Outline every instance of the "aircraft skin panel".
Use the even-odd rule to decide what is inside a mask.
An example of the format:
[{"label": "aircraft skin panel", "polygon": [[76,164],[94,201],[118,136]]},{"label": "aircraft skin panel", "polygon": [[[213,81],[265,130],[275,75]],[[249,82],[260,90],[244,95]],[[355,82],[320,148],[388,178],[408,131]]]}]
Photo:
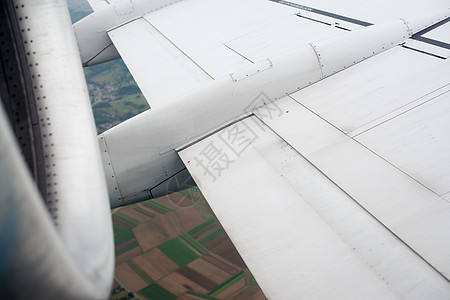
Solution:
[{"label": "aircraft skin panel", "polygon": [[[165,37],[153,26],[142,17],[128,24],[108,32],[109,35],[127,65],[129,69],[142,91],[146,99],[151,107],[161,105],[170,101],[170,99],[180,95],[202,83],[213,79],[206,71],[202,69],[184,53]],[[129,32],[133,32],[132,36]]]},{"label": "aircraft skin panel", "polygon": [[[450,176],[449,169],[450,161],[445,154],[450,146],[445,129],[449,127],[446,112],[448,112],[448,96],[450,89],[450,74],[449,61],[400,47],[386,52],[312,86],[291,95],[295,100],[340,130],[361,143],[439,195],[445,194],[449,189],[446,179]],[[413,63],[414,70],[404,72]]]},{"label": "aircraft skin panel", "polygon": [[255,62],[266,58],[275,55],[282,53],[290,49],[294,49],[315,41],[331,37],[337,34],[341,34],[343,31],[332,26],[324,26],[324,24],[301,18],[294,14],[276,21],[266,26],[243,35],[226,43],[228,47],[250,59]]},{"label": "aircraft skin panel", "polygon": [[[450,295],[450,287],[446,279],[442,276],[371,214],[361,206],[343,189],[312,163],[299,150],[295,149],[276,132],[264,123],[272,118],[252,116],[227,127],[193,145],[179,151],[180,156],[236,247],[269,299],[296,299],[300,297],[308,299],[394,299],[398,298],[419,299],[424,296],[441,300]],[[272,119],[278,121],[292,119],[298,120],[302,115],[285,111]],[[283,99],[278,102],[295,102],[291,99]],[[316,126],[309,124],[312,135]],[[292,105],[279,105],[283,109]]]},{"label": "aircraft skin panel", "polygon": [[[289,17],[294,13],[295,9],[281,5],[277,5],[269,1],[248,0],[244,1],[227,1],[223,0],[205,1],[196,1],[189,0],[179,2],[165,9],[155,11],[144,16],[149,22],[193,60],[210,74],[214,78],[227,75],[241,68],[251,65],[252,61],[241,54],[227,47],[227,43],[247,33],[272,24],[272,23]],[[173,15],[178,16],[173,19]]]},{"label": "aircraft skin panel", "polygon": [[[422,97],[441,88],[449,82],[450,74],[449,61],[400,47],[396,47],[372,58],[343,72],[339,73],[308,88],[292,94],[292,97],[343,131],[352,136],[386,120],[392,111],[403,108],[415,101],[419,102],[424,101]],[[352,88],[347,88],[350,83]],[[408,88],[398,88],[400,86]]]},{"label": "aircraft skin panel", "polygon": [[[289,96],[274,103],[281,111],[290,112],[280,117],[268,118],[263,108],[256,113],[273,130],[300,153],[372,215],[427,261],[448,278],[450,273],[450,266],[447,255],[450,251],[450,243],[446,237],[450,229],[450,208],[447,202],[429,189],[403,172],[382,156],[347,136],[342,132],[290,98]],[[398,146],[397,151],[402,151],[402,147]],[[439,241],[439,247],[436,247],[436,241]],[[445,170],[445,165],[439,167]]]},{"label": "aircraft skin panel", "polygon": [[438,195],[442,196],[450,191],[448,180],[450,176],[450,155],[450,145],[448,135],[450,131],[450,92],[447,85],[447,91],[420,106],[363,133],[355,137],[355,139],[376,153],[390,162]]}]

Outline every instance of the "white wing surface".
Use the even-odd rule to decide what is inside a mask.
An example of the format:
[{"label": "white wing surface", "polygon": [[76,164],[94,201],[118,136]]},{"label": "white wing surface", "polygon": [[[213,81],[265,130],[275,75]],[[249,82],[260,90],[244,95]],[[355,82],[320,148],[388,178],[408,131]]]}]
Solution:
[{"label": "white wing surface", "polygon": [[333,4],[328,1],[308,1],[300,4],[295,2],[262,0],[233,1],[227,0],[185,0],[159,9],[108,30],[109,36],[134,77],[151,107],[163,105],[205,82],[224,76],[260,60],[318,40],[341,34],[348,30],[361,28],[376,23],[381,23],[407,16],[413,16],[442,7],[445,1],[435,1],[430,4],[418,3],[414,5],[406,1],[398,1],[394,3],[387,1],[378,1],[374,4],[364,5],[354,5],[348,2]]},{"label": "white wing surface", "polygon": [[295,299],[299,294],[308,299],[355,299],[371,297],[377,299],[394,297],[405,299],[426,297],[441,299],[450,296],[450,241],[447,237],[450,231],[449,179],[450,123],[450,66],[448,60],[397,47],[312,86],[256,110],[253,115],[229,126],[179,152],[182,159],[267,296],[272,299]]},{"label": "white wing surface", "polygon": [[[150,103],[155,108],[103,134],[100,138],[105,145],[104,157],[110,162],[116,201],[128,203],[152,194],[156,189],[182,169],[182,161],[203,193],[266,295],[271,299],[390,299],[448,299],[450,295],[450,155],[450,59],[450,19],[447,15],[449,1],[395,1],[374,1],[363,5],[350,1],[295,1],[271,0],[223,1],[185,0],[149,13],[108,31],[109,35]],[[129,135],[130,131],[142,130],[141,136]]]}]

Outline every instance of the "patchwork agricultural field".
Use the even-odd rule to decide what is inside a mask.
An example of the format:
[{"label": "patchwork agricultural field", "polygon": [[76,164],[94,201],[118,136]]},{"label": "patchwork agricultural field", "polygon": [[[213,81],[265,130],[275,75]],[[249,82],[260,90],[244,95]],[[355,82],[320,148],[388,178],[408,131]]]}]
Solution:
[{"label": "patchwork agricultural field", "polygon": [[266,299],[260,288],[197,188],[193,188],[177,194],[143,202],[115,210],[113,216],[116,257],[115,285],[111,299],[135,299],[133,298],[162,300],[179,299],[183,300],[206,299]]}]

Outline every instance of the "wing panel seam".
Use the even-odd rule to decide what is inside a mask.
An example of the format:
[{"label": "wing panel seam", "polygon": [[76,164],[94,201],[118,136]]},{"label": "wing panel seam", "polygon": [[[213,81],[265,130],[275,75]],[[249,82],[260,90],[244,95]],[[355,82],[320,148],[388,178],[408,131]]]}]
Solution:
[{"label": "wing panel seam", "polygon": [[[308,108],[296,100],[289,96],[289,98],[296,102],[302,107],[310,112],[320,119],[340,132],[346,136],[354,142],[361,146],[379,158],[403,174],[435,195],[441,198],[441,196],[431,189],[410,175],[375,152],[354,138],[358,135],[352,136],[354,137],[350,136],[337,127],[326,120],[313,111]],[[427,103],[437,97],[450,91],[446,91],[441,94],[430,99],[400,114],[403,114],[423,104]],[[396,116],[377,125],[367,130],[369,130],[378,126],[392,119],[398,117]],[[265,124],[275,132],[268,124],[264,123]]]},{"label": "wing panel seam", "polygon": [[157,28],[147,19],[144,16],[143,20],[157,32],[166,40],[172,45],[194,64],[196,66],[207,75],[210,79],[214,80],[214,77],[210,74],[204,69],[194,60],[186,53],[181,49],[171,40],[165,35]]}]

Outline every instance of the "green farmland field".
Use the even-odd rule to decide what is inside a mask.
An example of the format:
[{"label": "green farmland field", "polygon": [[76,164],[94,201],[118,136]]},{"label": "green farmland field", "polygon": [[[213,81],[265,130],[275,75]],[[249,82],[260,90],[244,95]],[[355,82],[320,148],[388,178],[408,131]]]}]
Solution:
[{"label": "green farmland field", "polygon": [[173,300],[177,299],[177,297],[157,284],[152,284],[139,291],[139,295],[140,294],[149,299],[156,300]]},{"label": "green farmland field", "polygon": [[184,243],[178,238],[173,239],[168,241],[158,246],[158,248],[179,266],[181,267],[198,258],[199,256]]}]

